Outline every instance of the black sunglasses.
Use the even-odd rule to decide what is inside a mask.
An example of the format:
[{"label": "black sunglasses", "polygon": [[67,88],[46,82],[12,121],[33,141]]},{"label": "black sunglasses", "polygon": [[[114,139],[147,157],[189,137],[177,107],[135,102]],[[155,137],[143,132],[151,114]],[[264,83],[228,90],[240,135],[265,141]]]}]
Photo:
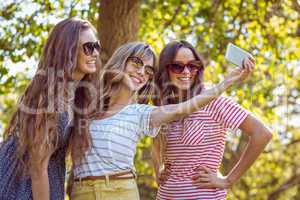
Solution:
[{"label": "black sunglasses", "polygon": [[144,65],[143,60],[138,57],[134,56],[130,56],[129,58],[128,56],[128,61],[132,62],[133,63],[135,64],[132,66],[136,67],[137,71],[138,70],[144,67],[144,69],[147,75],[151,76],[152,77],[154,76],[155,70],[153,66],[148,65]]},{"label": "black sunglasses", "polygon": [[191,61],[186,64],[180,63],[182,62],[176,62],[168,64],[167,67],[170,71],[177,74],[181,74],[184,70],[186,66],[188,70],[189,70],[191,74],[195,75],[196,74],[201,70],[203,70],[203,65],[201,61],[197,60],[192,60],[194,61]]},{"label": "black sunglasses", "polygon": [[82,45],[84,54],[88,56],[91,56],[93,54],[95,49],[100,53],[102,48],[99,41],[95,41],[97,42],[87,42],[83,44]]}]

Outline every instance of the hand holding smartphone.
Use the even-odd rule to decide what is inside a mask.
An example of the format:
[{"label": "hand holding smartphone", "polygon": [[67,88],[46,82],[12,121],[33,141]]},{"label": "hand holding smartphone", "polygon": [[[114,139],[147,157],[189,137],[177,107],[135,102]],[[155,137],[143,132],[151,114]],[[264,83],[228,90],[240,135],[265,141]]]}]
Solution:
[{"label": "hand holding smartphone", "polygon": [[238,66],[242,66],[243,64],[243,60],[248,57],[254,58],[253,57],[249,52],[248,52],[242,49],[231,43],[229,43],[227,47],[226,52],[225,59],[234,64]]}]

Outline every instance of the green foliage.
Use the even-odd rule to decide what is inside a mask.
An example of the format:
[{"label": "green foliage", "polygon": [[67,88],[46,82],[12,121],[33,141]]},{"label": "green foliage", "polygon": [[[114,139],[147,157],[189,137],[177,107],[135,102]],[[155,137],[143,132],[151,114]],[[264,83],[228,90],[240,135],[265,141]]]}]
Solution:
[{"label": "green foliage", "polygon": [[[274,134],[273,139],[267,150],[241,180],[229,193],[228,199],[271,199],[270,194],[280,188],[287,182],[299,174],[300,163],[295,158],[300,149],[299,140],[299,93],[300,87],[299,82],[300,50],[299,29],[300,25],[299,14],[299,4],[296,8],[295,1],[251,1],[244,0],[236,1],[231,0],[221,1],[167,1],[151,0],[143,4],[141,19],[143,23],[140,29],[140,37],[154,45],[158,51],[171,39],[186,39],[196,46],[207,62],[205,77],[206,83],[217,83],[231,68],[224,59],[227,42],[232,42],[251,51],[255,55],[257,66],[256,71],[246,85],[232,89],[228,94],[233,97],[242,105],[253,113],[272,129]],[[236,157],[241,154],[242,149],[236,147],[246,140],[230,133],[222,168],[224,173],[228,172],[236,161]],[[289,186],[273,199],[299,199],[299,180],[293,186]]]},{"label": "green foliage", "polygon": [[[293,182],[293,178],[298,177],[300,173],[299,153],[300,149],[299,113],[300,109],[300,38],[299,1],[293,0],[256,0],[219,0],[209,1],[177,0],[164,1],[160,0],[144,0],[141,5],[139,38],[153,45],[157,53],[172,39],[186,39],[195,45],[206,61],[205,82],[209,84],[218,82],[233,67],[228,65],[224,58],[227,43],[232,42],[251,51],[255,55],[257,67],[255,72],[247,84],[233,89],[227,93],[253,113],[274,131],[273,139],[267,150],[243,177],[229,192],[228,199],[251,199],[255,200],[268,199],[300,199],[300,181]],[[52,26],[61,19],[70,16],[77,16],[89,19],[96,26],[99,8],[98,0],[84,1],[47,1],[33,0],[31,1],[8,2],[0,4],[0,114],[0,122],[5,126],[19,96],[30,79],[29,70],[35,69],[34,63],[26,61],[30,59],[37,61],[45,41]],[[137,150],[136,163],[137,171],[142,175],[139,179],[143,199],[154,199],[156,186],[154,180],[149,151],[151,144],[151,138],[146,138],[141,141]],[[229,134],[227,146],[221,170],[225,173],[229,171],[240,154],[246,139],[235,134]],[[10,73],[11,69],[16,66],[20,66],[20,62],[23,67],[18,74]]]}]

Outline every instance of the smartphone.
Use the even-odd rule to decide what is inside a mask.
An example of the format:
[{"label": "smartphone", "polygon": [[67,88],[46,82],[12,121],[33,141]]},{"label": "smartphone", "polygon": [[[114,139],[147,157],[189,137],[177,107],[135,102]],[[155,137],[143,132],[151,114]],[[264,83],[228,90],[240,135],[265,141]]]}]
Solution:
[{"label": "smartphone", "polygon": [[248,52],[235,45],[231,43],[230,42],[227,46],[226,52],[225,59],[234,64],[238,66],[242,66],[242,63],[245,58],[249,57],[253,58],[253,56]]}]

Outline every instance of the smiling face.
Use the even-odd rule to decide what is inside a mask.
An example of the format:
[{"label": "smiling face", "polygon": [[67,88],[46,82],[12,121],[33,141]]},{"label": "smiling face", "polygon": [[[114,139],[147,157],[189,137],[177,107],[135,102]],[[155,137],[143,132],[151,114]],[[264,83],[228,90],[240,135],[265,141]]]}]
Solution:
[{"label": "smiling face", "polygon": [[96,44],[97,40],[98,40],[92,29],[89,28],[84,30],[80,33],[79,42],[79,48],[78,52],[77,65],[73,73],[73,79],[78,80],[82,79],[83,78],[85,74],[90,74],[96,72],[97,69],[96,62],[100,52],[95,48],[94,49],[91,53],[87,55],[84,44],[90,43],[91,42],[95,44]]},{"label": "smiling face", "polygon": [[[188,67],[184,67],[184,70],[180,73],[174,73],[172,70],[168,69],[168,71],[171,83],[179,89],[182,90],[189,90],[194,83],[197,75],[197,73],[194,73],[189,70]],[[185,65],[194,61],[195,61],[195,58],[192,51],[189,48],[181,47],[177,52],[175,57],[173,61],[175,63],[180,63],[184,65]]]},{"label": "smiling face", "polygon": [[[154,62],[153,58],[147,59],[147,60],[142,58],[139,58],[135,59],[128,59],[127,64],[126,62],[125,72],[124,70],[125,75],[123,81],[123,82],[130,90],[131,91],[137,91],[141,89],[147,82],[152,77],[151,73],[154,73],[153,68],[153,62]],[[140,61],[137,60],[139,59]]]}]

